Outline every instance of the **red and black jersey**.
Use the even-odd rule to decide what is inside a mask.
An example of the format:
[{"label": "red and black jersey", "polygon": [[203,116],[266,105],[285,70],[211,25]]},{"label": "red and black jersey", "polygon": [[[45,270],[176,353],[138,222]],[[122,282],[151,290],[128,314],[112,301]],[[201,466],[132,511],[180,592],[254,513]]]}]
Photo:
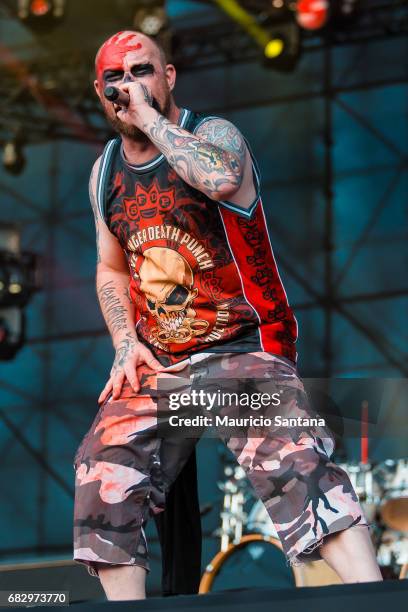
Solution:
[{"label": "red and black jersey", "polygon": [[[259,190],[259,172],[252,153],[254,183],[257,191],[256,199],[247,211],[230,202],[217,202],[190,186],[172,169],[162,153],[143,165],[132,165],[125,160],[120,137],[108,142],[101,159],[97,185],[97,200],[100,211],[109,229],[118,239],[127,257],[130,273],[130,295],[136,306],[138,314],[137,333],[164,365],[182,360],[192,352],[242,352],[267,351],[296,362],[297,324],[281,281],[270,242]],[[213,117],[200,115],[181,108],[179,124],[193,134],[201,123]]]}]

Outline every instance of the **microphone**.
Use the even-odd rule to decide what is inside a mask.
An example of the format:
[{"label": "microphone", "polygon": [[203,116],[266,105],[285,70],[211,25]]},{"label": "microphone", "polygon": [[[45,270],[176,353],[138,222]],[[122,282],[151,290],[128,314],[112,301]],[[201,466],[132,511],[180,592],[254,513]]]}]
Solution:
[{"label": "microphone", "polygon": [[129,105],[130,98],[128,94],[124,92],[113,86],[109,86],[104,89],[104,95],[109,101],[114,102],[122,107],[127,108]]}]

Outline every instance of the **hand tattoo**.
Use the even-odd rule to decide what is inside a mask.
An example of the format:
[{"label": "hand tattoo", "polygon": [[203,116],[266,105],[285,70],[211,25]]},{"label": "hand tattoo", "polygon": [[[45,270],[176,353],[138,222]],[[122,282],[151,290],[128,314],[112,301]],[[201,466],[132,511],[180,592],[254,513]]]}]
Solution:
[{"label": "hand tattoo", "polygon": [[114,362],[112,368],[111,375],[113,375],[120,369],[122,369],[126,361],[130,354],[136,346],[136,340],[129,331],[125,338],[121,340],[116,349],[116,354]]}]

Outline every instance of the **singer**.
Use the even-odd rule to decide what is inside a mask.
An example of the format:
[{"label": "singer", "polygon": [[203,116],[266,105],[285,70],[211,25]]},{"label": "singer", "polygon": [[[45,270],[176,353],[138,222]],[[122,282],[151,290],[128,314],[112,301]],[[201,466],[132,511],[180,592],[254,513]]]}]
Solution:
[{"label": "singer", "polygon": [[[187,387],[194,376],[253,378],[290,381],[293,392],[291,403],[294,415],[313,417],[313,409],[306,403],[304,389],[296,368],[297,323],[286,296],[271,247],[261,199],[259,170],[248,143],[235,125],[225,119],[195,112],[177,105],[173,96],[177,72],[157,42],[138,32],[125,31],[115,34],[102,45],[97,54],[95,88],[105,114],[119,136],[108,142],[101,157],[96,161],[90,179],[90,195],[96,226],[97,265],[96,282],[100,306],[112,338],[115,356],[110,375],[100,396],[98,412],[75,455],[74,559],[87,565],[93,575],[98,576],[109,600],[145,598],[145,574],[149,570],[145,526],[147,519],[165,510],[169,489],[194,449],[195,439],[168,440],[157,437],[157,409],[154,392],[161,377],[175,378]],[[334,441],[325,427],[305,427],[294,439],[274,438],[273,431],[261,440],[249,436],[224,440],[243,468],[274,522],[285,553],[290,564],[323,557],[345,582],[381,580],[363,511],[346,473],[330,461]],[[129,95],[128,107],[107,100],[103,93],[110,85]],[[186,516],[185,520],[198,522],[199,516]]]}]

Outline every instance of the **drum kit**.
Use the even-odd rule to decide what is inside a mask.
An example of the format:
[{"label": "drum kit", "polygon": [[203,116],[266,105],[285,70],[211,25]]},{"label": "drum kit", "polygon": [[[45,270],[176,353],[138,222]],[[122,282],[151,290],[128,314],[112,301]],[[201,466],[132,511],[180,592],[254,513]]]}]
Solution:
[{"label": "drum kit", "polygon": [[[217,485],[223,493],[221,525],[213,534],[220,538],[220,550],[207,566],[200,583],[200,593],[241,587],[264,586],[318,586],[339,583],[340,579],[334,571],[322,560],[291,567],[286,562],[276,530],[262,502],[254,499],[242,468],[227,462],[224,468],[225,480]],[[370,530],[378,561],[385,578],[408,578],[408,459],[391,459],[377,464],[365,462],[339,464],[348,474],[370,525]]]}]

